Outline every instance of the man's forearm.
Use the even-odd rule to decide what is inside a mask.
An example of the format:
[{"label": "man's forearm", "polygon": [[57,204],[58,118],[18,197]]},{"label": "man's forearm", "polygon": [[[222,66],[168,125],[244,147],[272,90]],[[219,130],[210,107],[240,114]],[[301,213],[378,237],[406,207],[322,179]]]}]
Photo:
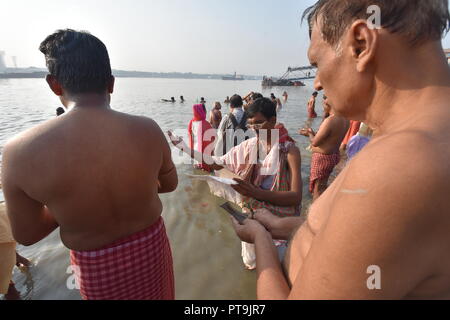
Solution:
[{"label": "man's forearm", "polygon": [[264,201],[268,202],[274,205],[281,206],[296,206],[301,204],[302,198],[297,192],[289,191],[274,191],[260,190],[257,195],[257,200]]},{"label": "man's forearm", "polygon": [[290,291],[288,284],[284,276],[279,259],[277,250],[273,242],[271,235],[267,232],[259,234],[255,239],[257,267],[257,296],[259,300],[284,300],[288,298]]},{"label": "man's forearm", "polygon": [[193,159],[200,163],[204,163],[209,165],[213,170],[219,170],[223,169],[223,166],[216,164],[212,156],[205,154],[203,154],[186,146],[187,147],[182,148],[181,150],[188,155]]}]

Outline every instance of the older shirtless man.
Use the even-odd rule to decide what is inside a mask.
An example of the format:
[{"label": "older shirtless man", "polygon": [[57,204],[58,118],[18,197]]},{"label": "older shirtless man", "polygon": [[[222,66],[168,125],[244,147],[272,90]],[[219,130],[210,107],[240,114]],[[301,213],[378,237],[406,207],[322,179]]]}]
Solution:
[{"label": "older shirtless man", "polygon": [[47,81],[51,89],[60,99],[63,105],[72,110],[66,116],[54,119],[21,134],[9,142],[4,148],[2,178],[7,210],[12,226],[14,238],[20,243],[27,246],[37,243],[59,227],[62,241],[71,251],[72,264],[79,279],[82,297],[86,299],[174,299],[173,265],[170,247],[161,215],[162,207],[158,194],[175,190],[177,186],[177,173],[171,158],[170,149],[162,131],[152,119],[119,113],[110,108],[110,98],[114,85],[107,49],[101,41],[88,33],[69,30],[61,30],[47,37],[39,48],[44,53],[49,71]]},{"label": "older shirtless man", "polygon": [[313,201],[317,200],[326,189],[328,184],[328,180],[332,172],[341,159],[339,148],[349,128],[349,121],[342,117],[335,114],[332,109],[327,100],[324,100],[324,111],[331,116],[325,118],[318,131],[317,134],[310,128],[300,130],[300,134],[310,138],[313,153],[311,162],[310,185],[309,189],[313,196]]},{"label": "older shirtless man", "polygon": [[[255,215],[258,220],[248,220],[242,226],[235,223],[235,227],[242,240],[256,244],[258,281],[257,288],[258,297],[262,299],[450,299],[450,196],[450,128],[447,123],[450,116],[450,72],[441,44],[441,37],[449,25],[448,0],[321,0],[307,12],[313,33],[308,57],[318,70],[315,86],[317,90],[325,89],[335,112],[349,119],[363,121],[374,130],[373,139],[349,164],[330,187],[311,207],[307,222],[303,223],[297,218],[274,220],[263,211]],[[284,266],[279,265],[271,237],[281,237],[280,226],[291,230],[300,225],[299,229],[294,233]],[[381,10],[381,28],[376,29],[367,20],[367,8],[377,4]],[[291,232],[284,232],[286,238]]]}]

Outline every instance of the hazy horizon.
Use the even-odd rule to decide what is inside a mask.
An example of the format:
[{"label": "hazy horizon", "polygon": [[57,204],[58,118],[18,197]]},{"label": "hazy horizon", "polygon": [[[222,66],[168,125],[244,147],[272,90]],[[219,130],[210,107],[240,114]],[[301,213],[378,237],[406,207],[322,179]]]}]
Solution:
[{"label": "hazy horizon", "polygon": [[[301,15],[306,8],[317,0],[285,0],[281,1],[267,0],[232,0],[217,2],[205,0],[186,1],[180,0],[136,0],[132,2],[124,0],[107,1],[103,0],[92,2],[85,0],[74,1],[56,0],[29,1],[25,0],[0,0],[0,51],[6,51],[7,57],[6,62],[9,67],[13,66],[11,57],[16,56],[18,67],[34,67],[45,68],[44,56],[38,50],[39,43],[56,30],[69,28],[88,31],[102,40],[108,48],[113,69],[120,70],[168,73],[172,72],[206,74],[237,74],[279,76],[285,72],[289,66],[309,65],[307,50],[309,43],[308,29],[306,23],[301,24]],[[444,47],[450,47],[450,37],[448,34],[443,41]]]}]

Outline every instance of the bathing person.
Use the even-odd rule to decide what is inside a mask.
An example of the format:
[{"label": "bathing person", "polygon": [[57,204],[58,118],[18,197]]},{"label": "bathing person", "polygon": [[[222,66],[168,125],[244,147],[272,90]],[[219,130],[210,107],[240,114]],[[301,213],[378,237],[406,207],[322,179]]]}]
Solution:
[{"label": "bathing person", "polygon": [[220,124],[222,120],[222,115],[221,110],[222,106],[221,106],[220,102],[216,102],[213,109],[211,110],[210,115],[210,121],[209,121],[211,125],[214,129],[218,129]]},{"label": "bathing person", "polygon": [[243,102],[242,98],[238,95],[233,95],[230,100],[230,113],[223,117],[218,129],[217,135],[217,139],[215,147],[214,154],[217,156],[225,155],[227,152],[240,143],[245,140],[244,136],[247,130],[247,116],[243,108]]},{"label": "bathing person", "polygon": [[14,237],[18,243],[29,246],[41,241],[58,228],[63,242],[71,251],[71,261],[80,284],[82,299],[95,300],[117,300],[174,299],[174,282],[171,250],[161,215],[162,207],[158,194],[175,191],[178,182],[176,170],[171,158],[170,148],[159,126],[149,118],[133,116],[113,111],[110,105],[114,84],[107,48],[99,39],[88,33],[69,30],[60,30],[49,36],[41,43],[40,50],[45,56],[49,73],[46,79],[50,88],[59,98],[64,106],[73,110],[65,116],[53,119],[27,131],[8,142],[3,151],[2,179],[7,209]]},{"label": "bathing person", "polygon": [[[243,225],[233,223],[240,239],[256,245],[257,267],[257,294],[259,299],[388,299],[450,299],[450,196],[450,129],[449,125],[450,72],[440,41],[450,22],[447,0],[320,0],[306,12],[311,31],[309,58],[312,65],[318,68],[314,85],[316,90],[324,90],[336,115],[366,123],[374,132],[372,139],[358,155],[352,160],[328,189],[310,208],[307,223],[298,223],[291,231],[292,239],[283,266],[279,263],[273,240],[275,231],[286,235],[286,228],[272,229],[256,213],[256,220],[247,219]],[[381,10],[382,16],[380,28],[373,28],[366,10],[376,4]]]},{"label": "bathing person", "polygon": [[[203,153],[207,152],[207,147],[212,143],[214,143],[214,135],[211,135],[208,139],[207,134],[208,130],[212,129],[210,123],[206,121],[206,114],[202,104],[198,104],[193,106],[193,117],[189,124],[188,128],[189,142],[189,147],[191,150],[195,150],[203,154]],[[194,167],[207,171],[211,171],[210,167],[204,163],[197,163]],[[209,148],[211,149],[210,155],[212,154],[213,148]],[[212,134],[211,132],[208,133]]]},{"label": "bathing person", "polygon": [[316,134],[312,128],[302,129],[299,133],[309,138],[312,146],[312,152],[310,180],[310,191],[313,196],[313,201],[317,200],[320,196],[327,188],[328,184],[328,180],[335,167],[339,164],[341,158],[339,148],[346,133],[349,127],[349,121],[342,117],[335,114],[329,104],[327,100],[325,102],[325,112],[331,115],[323,121],[317,133]]},{"label": "bathing person", "polygon": [[317,114],[315,111],[316,97],[317,99],[318,93],[316,90],[312,95],[308,103],[308,117],[309,119],[313,119],[317,118]]}]

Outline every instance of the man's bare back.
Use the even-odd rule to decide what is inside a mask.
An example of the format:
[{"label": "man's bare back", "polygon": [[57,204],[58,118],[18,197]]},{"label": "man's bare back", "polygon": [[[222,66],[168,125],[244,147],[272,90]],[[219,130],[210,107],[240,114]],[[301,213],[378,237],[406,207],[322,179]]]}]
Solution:
[{"label": "man's bare back", "polygon": [[[176,171],[171,160],[169,147],[162,132],[156,123],[149,119],[127,115],[104,108],[88,108],[78,107],[63,117],[49,121],[21,135],[9,143],[5,150],[4,171],[8,172],[7,180],[15,183],[12,188],[21,189],[30,199],[24,205],[35,207],[44,204],[59,226],[62,240],[68,248],[79,251],[94,250],[151,226],[161,215],[162,207],[158,194],[158,184],[161,175],[168,174],[172,182],[164,187],[171,191],[176,187]],[[21,214],[19,206],[15,208],[14,220],[23,222],[28,219],[26,209]],[[11,202],[14,202],[14,190],[10,190]]]},{"label": "man's bare back", "polygon": [[313,141],[313,145],[312,149],[313,153],[319,153],[328,155],[338,153],[340,145],[348,130],[349,126],[349,121],[342,117],[334,115],[332,115],[325,119],[322,124]]}]

